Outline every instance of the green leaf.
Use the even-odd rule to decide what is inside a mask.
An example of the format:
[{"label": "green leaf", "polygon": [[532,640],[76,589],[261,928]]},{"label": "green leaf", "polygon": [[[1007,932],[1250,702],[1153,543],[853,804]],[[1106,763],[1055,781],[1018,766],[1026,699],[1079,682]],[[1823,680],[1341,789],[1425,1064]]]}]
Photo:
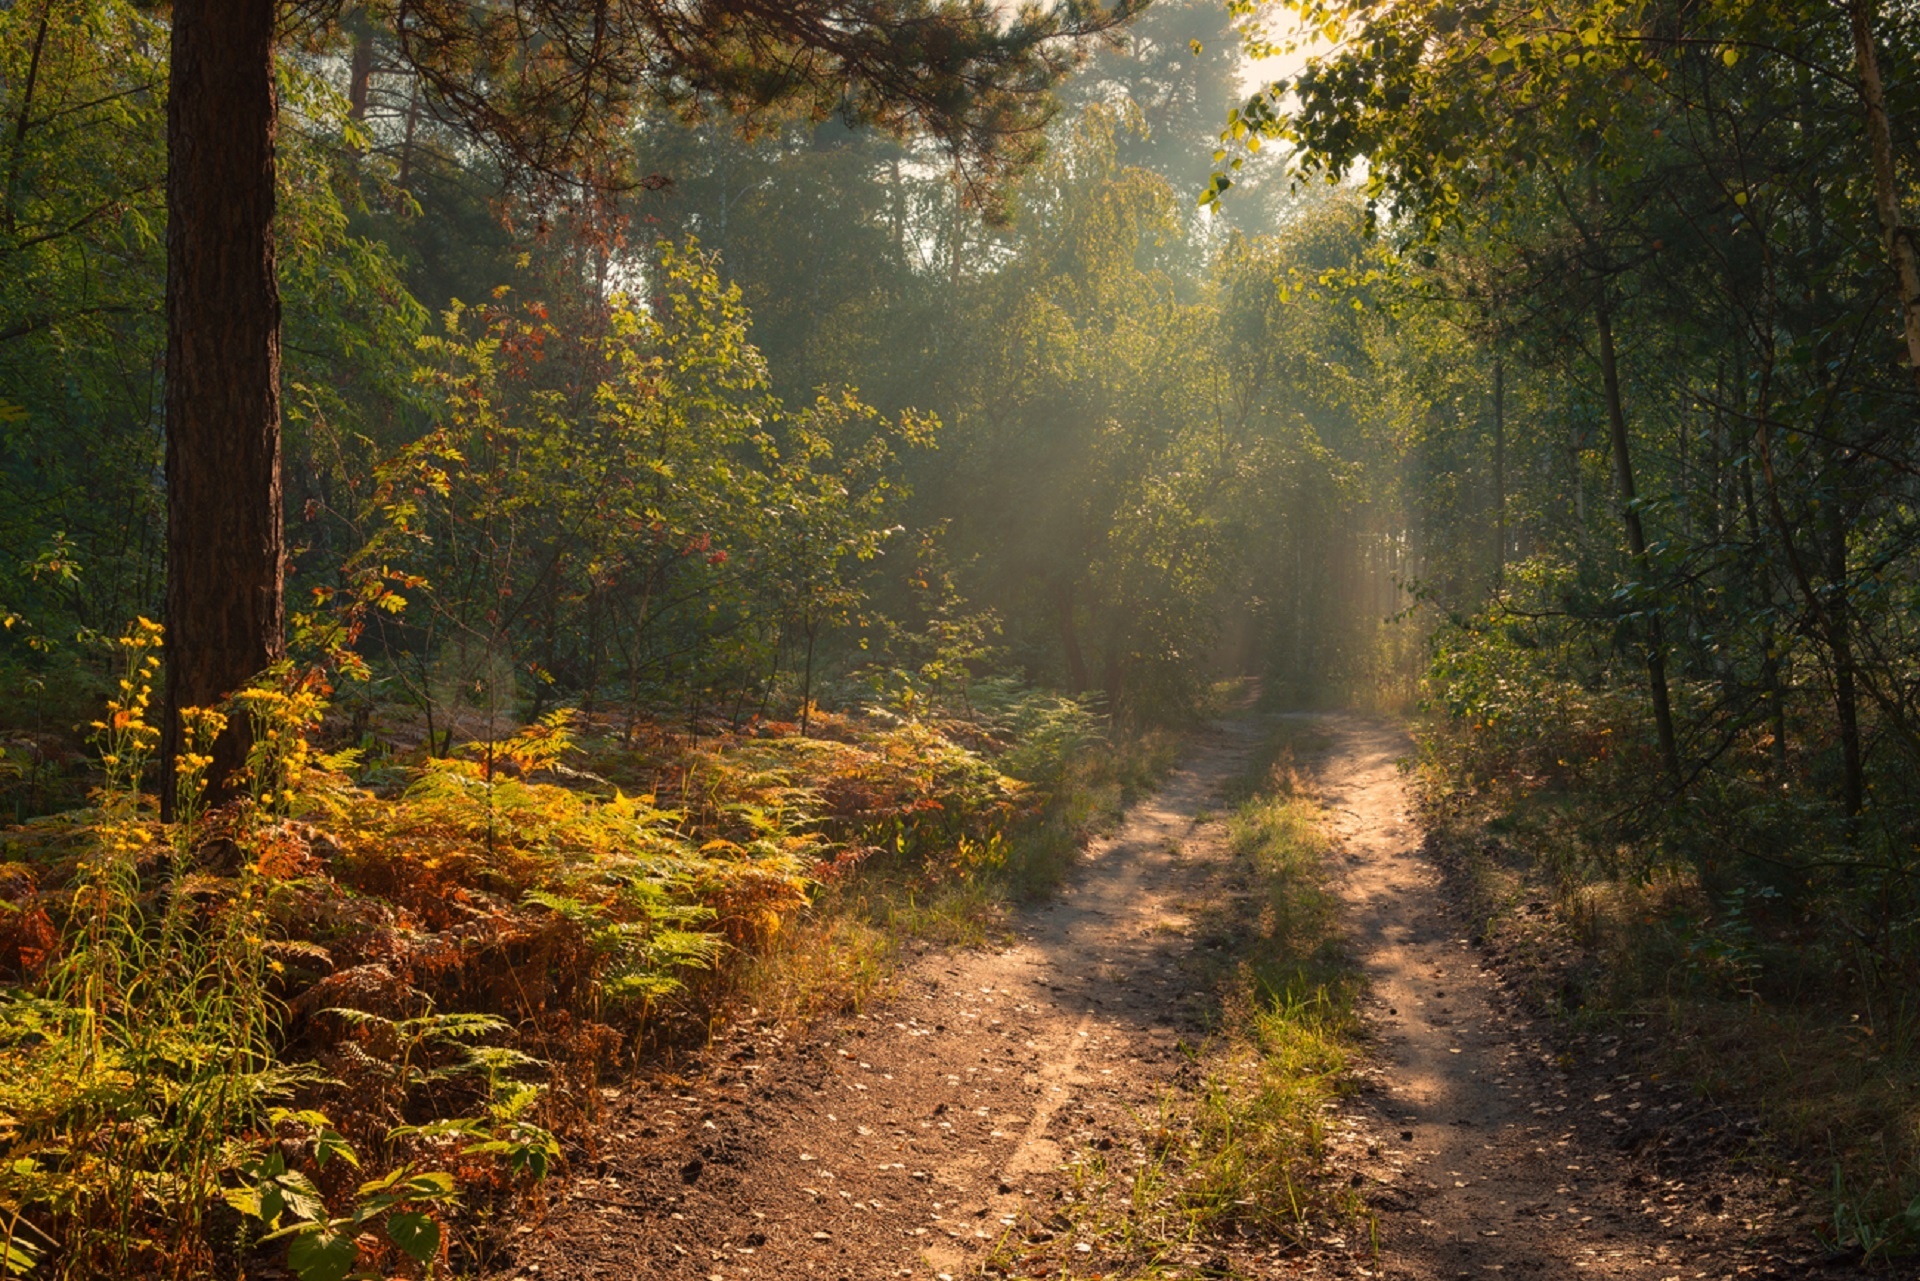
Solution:
[{"label": "green leaf", "polygon": [[288,1265],[302,1281],[345,1281],[357,1258],[357,1250],[351,1238],[344,1233],[322,1230],[303,1233],[293,1239],[288,1255]]},{"label": "green leaf", "polygon": [[221,1198],[228,1205],[243,1216],[254,1219],[264,1219],[260,1194],[256,1188],[227,1188],[221,1190]]},{"label": "green leaf", "polygon": [[296,1170],[280,1175],[274,1182],[286,1208],[299,1218],[310,1221],[325,1219],[328,1210],[320,1192],[306,1175]]},{"label": "green leaf", "polygon": [[425,1214],[410,1212],[395,1214],[388,1219],[387,1234],[394,1244],[423,1266],[427,1265],[438,1255],[441,1237],[439,1225]]},{"label": "green leaf", "polygon": [[444,1118],[415,1126],[401,1126],[390,1128],[387,1137],[390,1142],[398,1138],[409,1137],[442,1138],[453,1136],[465,1137],[489,1133],[484,1121],[477,1118]]},{"label": "green leaf", "polygon": [[441,1171],[410,1175],[403,1185],[410,1196],[420,1199],[446,1199],[455,1195],[456,1187],[454,1177]]},{"label": "green leaf", "polygon": [[358,1198],[363,1199],[391,1188],[408,1174],[408,1167],[400,1166],[371,1180],[362,1183],[357,1191]]},{"label": "green leaf", "polygon": [[14,1238],[0,1239],[0,1265],[9,1275],[22,1276],[31,1271],[39,1261],[39,1254],[25,1242]]},{"label": "green leaf", "polygon": [[331,1159],[338,1158],[357,1170],[360,1164],[357,1154],[349,1142],[340,1134],[330,1129],[322,1129],[314,1139],[314,1156],[317,1167],[324,1168]]},{"label": "green leaf", "polygon": [[1722,51],[1721,57],[1723,62],[1727,67],[1731,67],[1735,65],[1739,59],[1740,55],[1738,49],[1730,46]]}]

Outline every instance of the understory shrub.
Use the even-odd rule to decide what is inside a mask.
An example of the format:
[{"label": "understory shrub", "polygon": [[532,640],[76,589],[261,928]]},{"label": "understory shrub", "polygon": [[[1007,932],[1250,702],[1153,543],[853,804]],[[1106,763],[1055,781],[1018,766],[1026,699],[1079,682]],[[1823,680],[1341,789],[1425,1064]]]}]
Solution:
[{"label": "understory shrub", "polygon": [[[358,1266],[400,1277],[474,1265],[488,1247],[476,1211],[511,1201],[558,1168],[595,1113],[599,1076],[660,1039],[699,1032],[724,985],[687,980],[765,955],[821,890],[883,866],[894,883],[932,887],[1004,859],[1010,832],[1037,825],[1100,731],[1079,705],[999,689],[971,722],[817,713],[808,738],[763,722],[729,734],[635,733],[624,712],[597,718],[564,709],[436,756],[432,745],[367,766],[362,749],[320,750],[325,688],[319,673],[282,667],[217,709],[188,712],[172,823],[143,786],[159,735],[147,718],[161,631],[145,620],[120,641],[124,673],[95,734],[101,781],[87,807],[0,830],[0,1263],[13,1274],[198,1276],[233,1271],[264,1251],[308,1281],[342,1277]],[[209,810],[201,803],[211,743],[230,717],[248,717],[253,741],[240,801]],[[1008,761],[1032,771],[1034,784],[1001,773]]]}]

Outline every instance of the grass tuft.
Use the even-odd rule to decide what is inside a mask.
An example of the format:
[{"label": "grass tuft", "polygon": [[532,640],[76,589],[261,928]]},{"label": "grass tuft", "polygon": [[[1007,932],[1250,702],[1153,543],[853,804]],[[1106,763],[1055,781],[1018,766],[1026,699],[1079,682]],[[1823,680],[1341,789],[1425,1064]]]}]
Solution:
[{"label": "grass tuft", "polygon": [[1326,862],[1331,846],[1319,806],[1304,794],[1288,748],[1268,768],[1269,786],[1240,805],[1227,824],[1232,851],[1251,873],[1253,892],[1241,906],[1239,962],[1223,1008],[1221,1039],[1193,1116],[1197,1143],[1184,1195],[1196,1231],[1218,1233],[1243,1223],[1301,1244],[1327,1227],[1350,1228],[1361,1213],[1357,1200],[1326,1178],[1326,1116],[1331,1105],[1348,1091],[1362,1035],[1356,1004],[1363,984],[1347,955]]},{"label": "grass tuft", "polygon": [[[1331,1170],[1328,1116],[1349,1089],[1365,1041],[1356,1005],[1364,984],[1346,953],[1327,860],[1332,848],[1321,808],[1310,795],[1293,755],[1309,733],[1283,723],[1226,795],[1239,800],[1224,821],[1238,892],[1213,907],[1196,929],[1226,946],[1195,953],[1196,979],[1219,993],[1216,1032],[1204,1045],[1189,1048],[1191,1086],[1163,1095],[1156,1116],[1134,1118],[1138,1136],[1130,1145],[1086,1149],[1070,1167],[1071,1185],[1054,1217],[1028,1236],[1054,1245],[1026,1254],[1011,1236],[988,1262],[1006,1275],[1083,1274],[1166,1276],[1217,1275],[1238,1252],[1297,1254],[1321,1245],[1365,1241],[1372,1226],[1362,1202]],[[1088,1257],[1065,1252],[1068,1241],[1092,1246]]]}]

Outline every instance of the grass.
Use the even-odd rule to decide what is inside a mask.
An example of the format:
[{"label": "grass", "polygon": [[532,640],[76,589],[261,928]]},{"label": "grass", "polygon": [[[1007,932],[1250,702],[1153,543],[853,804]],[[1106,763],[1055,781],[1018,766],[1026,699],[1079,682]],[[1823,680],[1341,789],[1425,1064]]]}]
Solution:
[{"label": "grass", "polygon": [[1226,792],[1234,806],[1224,821],[1236,891],[1203,913],[1195,932],[1224,946],[1195,952],[1193,980],[1219,994],[1215,1030],[1205,1044],[1187,1047],[1189,1086],[1165,1093],[1154,1116],[1135,1116],[1128,1141],[1084,1150],[1070,1166],[1070,1185],[1051,1218],[1004,1235],[987,1262],[1003,1275],[1191,1277],[1255,1264],[1254,1258],[1296,1254],[1331,1241],[1356,1244],[1369,1238],[1372,1225],[1364,1206],[1331,1169],[1328,1117],[1349,1087],[1366,1042],[1356,1005],[1364,984],[1345,952],[1327,861],[1331,848],[1321,808],[1312,798],[1295,763],[1297,753],[1314,747],[1317,731],[1284,721]]},{"label": "grass", "polygon": [[1222,1035],[1194,1113],[1196,1156],[1189,1164],[1184,1197],[1196,1231],[1218,1233],[1243,1222],[1301,1245],[1328,1223],[1351,1228],[1359,1206],[1325,1179],[1327,1111],[1346,1090],[1363,1035],[1356,1006],[1363,984],[1346,954],[1326,864],[1330,843],[1320,808],[1305,792],[1293,763],[1294,740],[1287,739],[1266,769],[1266,783],[1240,804],[1227,825],[1231,849],[1249,874],[1251,892],[1238,908],[1238,962],[1222,1009]]}]

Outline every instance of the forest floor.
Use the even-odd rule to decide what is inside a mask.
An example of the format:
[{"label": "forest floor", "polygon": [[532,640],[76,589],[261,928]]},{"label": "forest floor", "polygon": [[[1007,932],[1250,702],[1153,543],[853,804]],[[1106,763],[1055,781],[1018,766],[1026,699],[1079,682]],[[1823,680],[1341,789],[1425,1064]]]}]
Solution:
[{"label": "forest floor", "polygon": [[1179,769],[1110,836],[1093,842],[1059,894],[1017,913],[995,947],[920,953],[880,1002],[800,1030],[748,1015],[672,1072],[610,1089],[598,1145],[541,1212],[512,1227],[492,1275],[549,1281],[603,1277],[692,1279],[1054,1277],[1387,1277],[1418,1281],[1473,1277],[1735,1278],[1825,1276],[1798,1204],[1809,1190],[1776,1175],[1742,1125],[1660,1071],[1627,1030],[1614,1037],[1535,1019],[1518,1006],[1494,957],[1475,948],[1422,845],[1397,763],[1412,747],[1401,731],[1345,715],[1301,718],[1304,767],[1340,838],[1332,854],[1356,963],[1366,975],[1371,1053],[1330,1123],[1329,1176],[1358,1190],[1366,1215],[1284,1244],[1250,1235],[1154,1242],[1085,1213],[1088,1170],[1147,1170],[1169,1103],[1198,1088],[1222,1005],[1214,984],[1233,933],[1219,928],[1219,907],[1243,900],[1225,833],[1223,787],[1244,773],[1274,726],[1271,718],[1224,719],[1194,737]]}]

